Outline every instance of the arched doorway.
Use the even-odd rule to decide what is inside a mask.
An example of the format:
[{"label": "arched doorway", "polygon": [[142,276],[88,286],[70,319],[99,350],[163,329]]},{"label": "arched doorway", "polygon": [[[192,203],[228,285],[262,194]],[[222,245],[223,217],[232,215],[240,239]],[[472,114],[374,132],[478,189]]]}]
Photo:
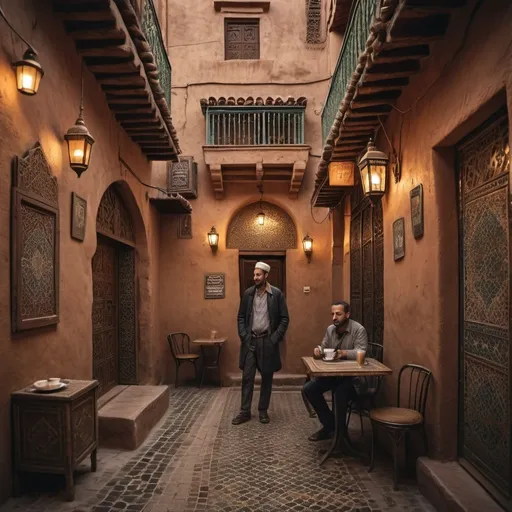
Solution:
[{"label": "arched doorway", "polygon": [[[266,202],[256,202],[245,206],[236,213],[231,220],[227,232],[227,248],[235,248],[239,250],[239,263],[240,295],[245,289],[253,284],[253,273],[255,261],[262,260],[271,265],[271,272],[269,282],[286,293],[286,249],[296,249],[297,243],[296,227],[290,215],[277,205]],[[262,209],[265,214],[264,225],[259,225],[257,221],[258,214]]]},{"label": "arched doorway", "polygon": [[92,322],[93,340],[93,377],[99,381],[99,392],[101,396],[117,384],[137,384],[137,353],[135,287],[135,232],[131,216],[115,184],[105,191],[99,206],[96,223],[97,235],[97,248],[92,260],[93,292]]}]

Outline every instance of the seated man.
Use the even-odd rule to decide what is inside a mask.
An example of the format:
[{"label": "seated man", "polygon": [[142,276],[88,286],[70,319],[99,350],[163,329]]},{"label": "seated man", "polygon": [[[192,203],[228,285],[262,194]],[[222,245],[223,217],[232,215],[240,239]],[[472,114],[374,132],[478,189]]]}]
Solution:
[{"label": "seated man", "polygon": [[[333,304],[331,308],[333,324],[328,327],[322,343],[314,349],[314,358],[321,358],[325,348],[336,349],[335,358],[340,359],[347,359],[356,360],[356,350],[367,350],[368,340],[366,329],[359,323],[350,319],[350,307],[348,303],[341,301]],[[323,440],[332,437],[334,430],[334,414],[329,408],[323,395],[326,391],[334,390],[337,402],[343,406],[337,410],[345,410],[349,400],[355,396],[354,381],[353,377],[323,377],[306,382],[303,390],[306,397],[316,412],[323,427],[307,439],[313,441]]]}]

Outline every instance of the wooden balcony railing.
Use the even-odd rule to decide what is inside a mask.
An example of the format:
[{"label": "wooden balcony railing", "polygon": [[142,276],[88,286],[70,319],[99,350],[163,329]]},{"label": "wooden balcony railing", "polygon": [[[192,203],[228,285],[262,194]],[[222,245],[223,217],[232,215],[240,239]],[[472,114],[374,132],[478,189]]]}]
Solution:
[{"label": "wooden balcony railing", "polygon": [[206,121],[206,145],[240,145],[244,146],[275,145],[284,144],[288,145],[299,144],[304,144],[304,117],[305,107],[269,106],[236,106],[228,107],[224,106],[218,107],[206,107],[205,117]]},{"label": "wooden balcony railing", "polygon": [[376,0],[357,0],[347,27],[341,49],[322,113],[322,128],[323,140],[325,141],[330,131],[339,108],[340,104],[344,97],[347,86],[353,73],[356,69],[359,56],[364,51],[366,42],[370,32],[371,23],[376,11]]},{"label": "wooden balcony railing", "polygon": [[156,61],[159,75],[159,81],[169,108],[171,107],[171,79],[172,69],[162,36],[162,32],[159,23],[153,0],[145,0],[142,6],[141,23],[144,34],[150,46]]}]

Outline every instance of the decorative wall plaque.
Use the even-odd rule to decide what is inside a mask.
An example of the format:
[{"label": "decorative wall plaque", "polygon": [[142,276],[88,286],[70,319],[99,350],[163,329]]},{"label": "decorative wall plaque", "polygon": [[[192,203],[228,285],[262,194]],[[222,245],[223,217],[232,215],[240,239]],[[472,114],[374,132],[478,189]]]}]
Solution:
[{"label": "decorative wall plaque", "polygon": [[411,212],[411,217],[412,229],[414,238],[419,238],[423,236],[424,232],[423,202],[423,188],[421,183],[411,190],[410,194]]},{"label": "decorative wall plaque", "polygon": [[186,198],[197,198],[197,163],[194,162],[193,157],[184,157],[180,156],[180,160],[181,161],[169,164],[168,175],[168,188],[170,192],[179,194]]},{"label": "decorative wall plaque", "polygon": [[87,204],[86,200],[82,198],[73,192],[72,195],[72,204],[71,227],[71,237],[79,241],[83,241],[85,237],[86,227],[86,214]]},{"label": "decorative wall plaque", "polygon": [[15,158],[13,171],[11,235],[11,261],[12,269],[11,292],[11,330],[15,332],[55,324],[59,322],[59,228],[58,185],[39,143],[24,156]]},{"label": "decorative wall plaque", "polygon": [[180,215],[178,223],[178,238],[183,239],[192,239],[192,217],[189,213],[188,215]]},{"label": "decorative wall plaque", "polygon": [[329,173],[329,186],[351,187],[354,186],[354,162],[348,161],[344,162],[331,162],[328,167]]},{"label": "decorative wall plaque", "polygon": [[204,289],[204,295],[205,299],[220,299],[225,298],[225,273],[209,273],[205,274]]},{"label": "decorative wall plaque", "polygon": [[393,226],[393,243],[394,259],[395,261],[404,258],[405,254],[405,235],[404,218],[402,217],[394,221]]}]

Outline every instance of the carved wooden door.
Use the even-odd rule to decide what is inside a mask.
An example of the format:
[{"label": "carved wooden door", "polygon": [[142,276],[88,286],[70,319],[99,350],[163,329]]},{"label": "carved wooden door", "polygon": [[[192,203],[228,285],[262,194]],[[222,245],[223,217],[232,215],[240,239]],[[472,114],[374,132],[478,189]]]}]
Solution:
[{"label": "carved wooden door", "polygon": [[355,206],[352,211],[351,221],[350,250],[351,318],[359,322],[366,328],[370,342],[383,344],[384,305],[383,280],[384,263],[383,258],[383,219],[382,206],[380,201],[373,207],[367,199],[361,200],[360,184],[352,196],[352,202]]},{"label": "carved wooden door", "polygon": [[118,363],[117,300],[117,252],[114,244],[99,236],[97,248],[92,260],[93,290],[92,324],[93,336],[93,377],[99,381],[99,395],[104,394],[118,383]]},{"label": "carved wooden door", "polygon": [[254,285],[254,270],[255,264],[259,261],[263,261],[272,267],[268,277],[269,284],[280,289],[286,295],[285,264],[285,257],[271,256],[267,257],[263,256],[240,256],[240,295],[242,296],[245,290],[249,287]]},{"label": "carved wooden door", "polygon": [[457,149],[457,160],[459,177],[460,287],[460,338],[459,449],[462,463],[499,499],[507,501],[510,508],[511,478],[511,370],[510,336],[511,314],[510,285],[510,187],[509,183],[510,157],[508,120],[505,112],[500,112],[460,144]]}]

